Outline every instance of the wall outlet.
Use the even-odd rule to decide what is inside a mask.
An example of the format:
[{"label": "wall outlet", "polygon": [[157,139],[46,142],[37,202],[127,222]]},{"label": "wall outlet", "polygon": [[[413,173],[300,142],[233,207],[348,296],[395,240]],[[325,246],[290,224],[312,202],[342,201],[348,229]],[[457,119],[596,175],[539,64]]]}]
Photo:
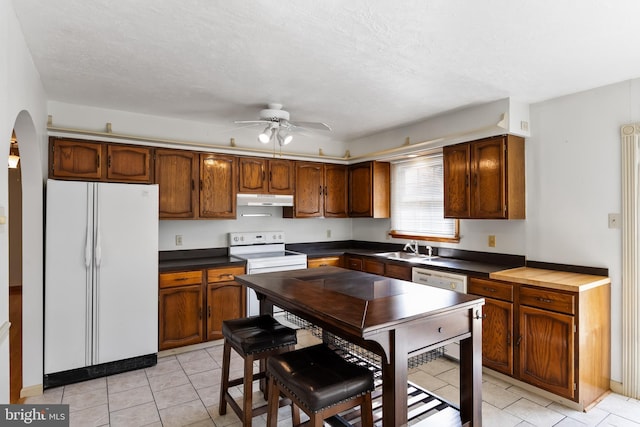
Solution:
[{"label": "wall outlet", "polygon": [[178,246],[182,246],[183,244],[183,236],[181,235],[175,235],[175,245]]},{"label": "wall outlet", "polygon": [[496,239],[495,235],[489,235],[488,238],[488,246],[491,247],[495,247],[496,245]]},{"label": "wall outlet", "polygon": [[331,229],[327,229],[326,232],[326,237],[329,238],[331,237]]},{"label": "wall outlet", "polygon": [[621,223],[620,225],[621,220],[620,215],[619,213],[609,213],[608,216],[608,228],[613,229],[617,229],[621,228]]}]

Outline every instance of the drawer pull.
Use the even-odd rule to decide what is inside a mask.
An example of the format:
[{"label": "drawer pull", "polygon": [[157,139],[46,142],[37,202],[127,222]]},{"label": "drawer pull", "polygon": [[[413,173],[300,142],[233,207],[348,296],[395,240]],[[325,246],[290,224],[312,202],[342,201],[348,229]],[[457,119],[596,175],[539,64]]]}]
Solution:
[{"label": "drawer pull", "polygon": [[519,346],[522,339],[522,335],[520,335],[517,340],[515,344],[515,346]]},{"label": "drawer pull", "polygon": [[486,318],[486,314],[480,314],[479,310],[476,310],[475,317],[473,318],[478,319],[480,319],[481,320],[485,318]]},{"label": "drawer pull", "polygon": [[438,333],[442,333],[443,332],[442,328],[443,329],[442,327],[438,327]]},{"label": "drawer pull", "polygon": [[233,279],[233,275],[228,273],[224,274],[221,274],[218,276],[220,279],[225,278]]},{"label": "drawer pull", "polygon": [[178,281],[184,281],[189,279],[186,277],[180,277],[173,280]]},{"label": "drawer pull", "polygon": [[319,263],[319,267],[324,267],[329,265],[325,263],[324,263],[320,264]]},{"label": "drawer pull", "polygon": [[536,299],[541,302],[546,303],[553,303],[553,300],[540,297],[537,297]]},{"label": "drawer pull", "polygon": [[483,287],[484,290],[488,292],[494,293],[498,291],[495,288]]}]

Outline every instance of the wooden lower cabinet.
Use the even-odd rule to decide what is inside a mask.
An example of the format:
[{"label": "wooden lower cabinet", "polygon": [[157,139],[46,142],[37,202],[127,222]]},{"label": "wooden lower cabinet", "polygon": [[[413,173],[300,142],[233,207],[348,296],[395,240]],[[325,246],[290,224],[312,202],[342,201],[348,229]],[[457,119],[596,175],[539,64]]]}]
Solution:
[{"label": "wooden lower cabinet", "polygon": [[189,285],[159,290],[159,349],[161,350],[203,342],[202,302],[202,287],[199,283],[198,285]]},{"label": "wooden lower cabinet", "polygon": [[400,264],[400,263],[385,262],[384,267],[384,274],[386,277],[390,277],[402,280],[411,281],[412,279],[412,265],[405,263]]},{"label": "wooden lower cabinet", "polygon": [[235,275],[244,273],[244,267],[223,267],[214,269],[161,273],[159,281],[159,350],[163,350],[222,338],[222,320],[237,318],[245,315],[244,291],[242,286],[235,281]]},{"label": "wooden lower cabinet", "polygon": [[534,386],[576,403],[578,409],[586,409],[609,390],[610,364],[610,285],[586,286],[578,291],[562,290],[547,287],[470,277],[468,293],[485,297],[483,328],[483,365],[517,380]]},{"label": "wooden lower cabinet", "polygon": [[224,268],[208,269],[207,274],[207,340],[223,339],[222,330],[222,322],[225,320],[238,318],[245,315],[246,310],[245,305],[245,292],[243,286],[235,281],[235,275],[244,274],[244,267],[232,267],[228,268]]}]

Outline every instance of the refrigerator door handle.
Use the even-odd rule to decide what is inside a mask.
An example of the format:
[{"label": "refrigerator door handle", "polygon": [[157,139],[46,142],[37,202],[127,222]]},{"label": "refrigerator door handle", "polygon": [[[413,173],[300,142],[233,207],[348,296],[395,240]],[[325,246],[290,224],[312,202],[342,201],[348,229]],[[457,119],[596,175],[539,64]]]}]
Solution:
[{"label": "refrigerator door handle", "polygon": [[86,224],[87,222],[86,232],[85,255],[85,266],[87,270],[91,267],[92,255],[91,240],[93,230],[92,229],[92,222],[90,221],[91,215],[91,208],[89,203],[87,203],[87,219]]},{"label": "refrigerator door handle", "polygon": [[95,213],[96,221],[96,225],[95,230],[96,228],[95,248],[94,252],[95,258],[96,268],[100,268],[101,264],[102,254],[101,249],[102,245],[101,240],[101,216],[99,206],[99,199],[96,204]]}]

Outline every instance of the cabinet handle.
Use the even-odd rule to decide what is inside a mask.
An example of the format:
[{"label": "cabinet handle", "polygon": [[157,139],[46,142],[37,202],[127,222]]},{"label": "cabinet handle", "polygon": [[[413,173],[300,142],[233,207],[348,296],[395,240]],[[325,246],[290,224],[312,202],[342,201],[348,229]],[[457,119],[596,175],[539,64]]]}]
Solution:
[{"label": "cabinet handle", "polygon": [[100,166],[100,155],[97,155],[96,160],[96,166],[99,170]]},{"label": "cabinet handle", "polygon": [[186,277],[178,277],[180,278],[176,278],[173,280],[178,281],[184,281],[189,279]]},{"label": "cabinet handle", "polygon": [[269,178],[270,183],[273,179],[272,176],[272,172],[270,170]]},{"label": "cabinet handle", "polygon": [[515,346],[519,346],[522,339],[522,335],[520,335],[517,340],[515,344]]},{"label": "cabinet handle", "polygon": [[474,186],[476,186],[477,188],[478,182],[478,177],[476,173],[474,176]]},{"label": "cabinet handle", "polygon": [[478,310],[476,310],[475,317],[473,318],[477,319],[481,319],[479,320],[486,318],[486,314],[480,314],[480,311]]},{"label": "cabinet handle", "polygon": [[465,186],[468,187],[469,187],[469,177],[467,174],[465,177]]},{"label": "cabinet handle", "polygon": [[324,190],[324,195],[327,196],[328,194],[327,188],[325,185]]},{"label": "cabinet handle", "polygon": [[488,292],[492,292],[493,293],[497,292],[497,290],[493,288],[485,287],[483,289]]},{"label": "cabinet handle", "polygon": [[325,263],[324,263],[320,264],[319,263],[319,267],[324,267],[329,265]]},{"label": "cabinet handle", "polygon": [[262,180],[264,181],[266,177],[266,174],[264,170],[262,172]]},{"label": "cabinet handle", "polygon": [[201,321],[202,317],[202,313],[203,315],[202,311],[202,307],[199,308],[198,316],[199,314],[199,318]]},{"label": "cabinet handle", "polygon": [[536,299],[541,302],[546,303],[553,303],[553,300],[540,297],[537,297]]},{"label": "cabinet handle", "polygon": [[507,332],[507,338],[506,336],[507,340],[505,341],[507,341],[507,345],[510,346],[511,344],[511,333],[509,332]]},{"label": "cabinet handle", "polygon": [[107,161],[108,165],[107,163],[108,168],[111,168],[111,164],[112,156],[109,155],[108,158],[108,163]]},{"label": "cabinet handle", "polygon": [[192,190],[195,190],[195,183],[193,179],[192,180]]},{"label": "cabinet handle", "polygon": [[323,189],[321,185],[319,188],[319,194],[322,195],[323,193]]},{"label": "cabinet handle", "polygon": [[211,306],[208,306],[208,316],[210,319],[211,315]]},{"label": "cabinet handle", "polygon": [[224,273],[226,274],[221,274],[218,276],[220,279],[225,278],[233,279],[233,275],[228,273]]}]

